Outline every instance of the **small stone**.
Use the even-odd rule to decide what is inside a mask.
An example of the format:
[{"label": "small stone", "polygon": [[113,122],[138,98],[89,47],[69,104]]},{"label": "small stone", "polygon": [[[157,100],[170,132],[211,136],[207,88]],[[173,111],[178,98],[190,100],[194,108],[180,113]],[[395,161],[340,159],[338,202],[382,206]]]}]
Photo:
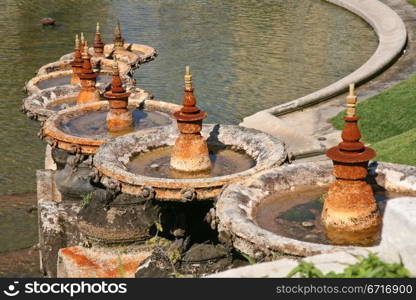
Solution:
[{"label": "small stone", "polygon": [[325,141],[328,140],[324,137],[318,137],[318,140],[321,141]]},{"label": "small stone", "polygon": [[151,169],[156,170],[159,168],[159,165],[155,163],[153,164],[151,164],[150,167]]},{"label": "small stone", "polygon": [[303,221],[301,224],[302,226],[306,228],[310,228],[314,227],[314,224],[311,222],[307,221]]},{"label": "small stone", "polygon": [[46,18],[42,18],[40,21],[42,25],[53,26],[55,23],[55,19],[54,19],[50,17],[44,17]]}]

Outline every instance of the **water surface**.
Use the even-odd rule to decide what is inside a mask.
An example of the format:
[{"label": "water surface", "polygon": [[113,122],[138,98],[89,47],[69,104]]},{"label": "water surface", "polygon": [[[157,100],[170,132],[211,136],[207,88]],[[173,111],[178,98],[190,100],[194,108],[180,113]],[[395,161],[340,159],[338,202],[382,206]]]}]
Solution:
[{"label": "water surface", "polygon": [[[359,18],[340,8],[319,0],[234,1],[180,0],[140,1],[100,0],[2,0],[0,15],[0,34],[3,41],[0,46],[0,91],[2,98],[0,105],[0,194],[8,194],[35,190],[35,170],[43,166],[44,143],[37,138],[38,124],[27,119],[19,110],[24,95],[22,88],[41,66],[54,61],[64,54],[72,51],[74,35],[82,30],[91,44],[97,20],[101,23],[103,42],[110,43],[117,17],[121,20],[123,34],[127,42],[136,42],[150,45],[158,49],[159,55],[154,62],[144,65],[135,75],[139,87],[149,90],[157,99],[180,103],[183,95],[183,81],[184,65],[190,65],[194,76],[194,84],[199,105],[210,114],[206,122],[238,123],[246,116],[255,112],[309,93],[325,86],[347,75],[364,63],[375,50],[377,43],[376,36],[369,26]],[[55,18],[57,23],[56,27],[42,27],[38,20],[47,16]]]}]

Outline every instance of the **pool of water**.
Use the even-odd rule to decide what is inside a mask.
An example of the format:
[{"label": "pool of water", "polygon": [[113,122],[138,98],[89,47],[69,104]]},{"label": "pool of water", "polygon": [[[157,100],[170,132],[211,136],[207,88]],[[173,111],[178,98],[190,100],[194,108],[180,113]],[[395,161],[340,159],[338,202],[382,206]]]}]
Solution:
[{"label": "pool of water", "polygon": [[[66,98],[61,98],[57,100],[51,102],[47,105],[45,106],[49,109],[55,111],[59,111],[69,107],[72,107],[76,105],[76,101],[77,97],[64,97]],[[106,98],[101,95],[100,98],[100,100],[107,100]]]},{"label": "pool of water", "polygon": [[[60,129],[64,132],[71,135],[81,137],[94,139],[107,138],[115,136],[109,133],[106,123],[106,119],[108,111],[93,111],[70,118],[61,122]],[[148,111],[136,109],[132,111],[133,119],[133,127],[131,131],[142,130],[148,128],[167,125],[171,124],[172,120],[167,114],[155,111]]]},{"label": "pool of water", "polygon": [[[74,35],[82,30],[91,44],[93,40],[96,20],[100,22],[104,42],[111,42],[116,20],[120,19],[126,41],[151,45],[159,50],[159,55],[154,62],[145,65],[135,73],[138,86],[152,92],[157,99],[180,103],[183,95],[183,77],[185,65],[190,65],[193,73],[198,105],[210,114],[206,122],[239,123],[242,118],[255,112],[309,93],[325,86],[343,77],[363,64],[376,49],[377,39],[370,27],[359,18],[340,8],[319,0],[231,1],[184,0],[180,1],[163,0],[159,1],[81,0],[3,0],[0,12],[0,34],[6,43],[0,43],[0,73],[8,75],[0,77],[0,92],[3,99],[0,103],[0,188],[0,194],[8,194],[35,190],[35,170],[43,166],[44,143],[37,138],[39,123],[27,119],[19,110],[24,95],[22,88],[41,66],[54,61],[64,54],[72,51]],[[48,15],[56,19],[56,27],[43,27],[38,20]]]},{"label": "pool of water", "polygon": [[241,172],[255,166],[256,162],[251,157],[244,153],[228,149],[221,149],[208,145],[211,164],[211,170],[205,172],[191,173],[177,171],[170,168],[170,158],[173,147],[163,147],[152,150],[148,152],[139,154],[132,159],[127,165],[127,170],[133,173],[146,176],[160,178],[188,179],[207,178],[218,176],[222,176]]},{"label": "pool of water", "polygon": [[[328,238],[321,220],[321,215],[323,207],[323,203],[326,196],[327,188],[311,188],[301,190],[297,192],[283,192],[274,194],[269,196],[262,201],[255,210],[255,220],[259,226],[279,235],[298,240],[309,242],[325,244],[334,244],[334,239],[328,239]],[[379,242],[380,236],[380,227],[372,228],[365,232],[350,234],[331,232],[331,236],[336,238],[338,233],[339,238],[335,240],[344,242],[348,241],[349,245],[366,246],[371,246]],[[383,214],[387,201],[393,198],[406,196],[410,195],[391,192],[379,188],[375,188],[375,197],[379,210]]]},{"label": "pool of water", "polygon": [[[71,78],[73,76],[67,75],[63,76],[60,76],[42,80],[37,83],[37,87],[40,89],[44,89],[52,87],[65,85],[70,84]],[[99,75],[96,79],[97,84],[98,83],[106,83],[106,84],[110,83],[112,79],[112,75]]]}]

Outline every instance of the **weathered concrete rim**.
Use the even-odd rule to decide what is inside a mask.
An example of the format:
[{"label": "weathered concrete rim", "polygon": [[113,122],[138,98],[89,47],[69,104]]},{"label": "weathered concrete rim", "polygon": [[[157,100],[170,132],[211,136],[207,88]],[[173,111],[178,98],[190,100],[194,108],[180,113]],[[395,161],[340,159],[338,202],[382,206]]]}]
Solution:
[{"label": "weathered concrete rim", "polygon": [[80,85],[63,85],[44,89],[27,97],[23,99],[22,108],[21,107],[22,112],[26,114],[30,119],[34,119],[41,122],[45,121],[45,120],[56,112],[52,110],[47,107],[50,103],[60,101],[58,100],[72,97],[76,97],[80,89]]},{"label": "weathered concrete rim", "polygon": [[[333,180],[331,160],[283,166],[262,172],[240,184],[231,184],[226,187],[218,198],[216,206],[216,215],[219,220],[218,228],[220,235],[228,237],[235,248],[254,257],[261,253],[265,256],[271,253],[286,254],[298,256],[306,256],[342,250],[350,250],[364,247],[342,246],[337,246],[306,242],[284,237],[271,232],[260,227],[255,223],[253,213],[259,202],[274,191],[292,190],[298,186],[328,186]],[[402,192],[416,192],[416,167],[380,162],[372,162],[369,167],[369,174],[377,179],[377,183],[389,191]]]},{"label": "weathered concrete rim", "polygon": [[[118,56],[120,60],[124,62],[129,64],[134,69],[138,68],[140,65],[154,60],[158,53],[156,49],[150,46],[141,44],[133,43],[125,43],[124,47],[126,51],[124,55],[119,53]],[[114,44],[105,44],[104,49],[104,55],[107,57],[112,51],[114,47]],[[73,60],[74,56],[74,52],[72,52],[61,56],[59,60]],[[91,47],[89,50],[90,55],[94,56],[94,49]],[[137,52],[140,52],[144,54],[138,54]]]},{"label": "weathered concrete rim", "polygon": [[[41,90],[40,92],[31,95],[23,100],[21,111],[26,114],[29,118],[42,122],[46,121],[46,119],[58,112],[49,108],[50,106],[57,105],[64,100],[68,98],[75,98],[78,94],[80,89],[80,85],[72,85],[68,84],[68,85],[57,86]],[[128,89],[131,93],[129,100],[132,101],[141,101],[154,98],[152,94],[139,88],[131,88],[133,89]]]},{"label": "weathered concrete rim", "polygon": [[377,35],[379,40],[379,44],[374,54],[359,68],[345,77],[334,83],[324,88],[302,97],[256,113],[243,119],[242,126],[250,121],[251,118],[261,118],[265,122],[273,122],[276,117],[320,103],[346,91],[350,83],[360,84],[370,79],[382,71],[399,57],[405,47],[407,39],[407,34],[405,26],[401,18],[391,8],[377,0],[325,0],[328,2],[344,8],[364,19],[373,28]]},{"label": "weathered concrete rim", "polygon": [[[73,60],[57,60],[59,61],[52,62],[45,65],[40,68],[37,73],[37,76],[46,75],[58,71],[72,70],[72,66],[70,64]],[[93,66],[99,63],[101,72],[112,72],[112,66],[113,60],[108,58],[100,57],[91,57],[91,61]],[[127,76],[131,74],[132,70],[131,66],[124,62],[119,61],[118,66],[121,76]]]},{"label": "weathered concrete rim", "polygon": [[[52,147],[59,148],[69,152],[77,151],[83,154],[95,154],[100,146],[108,141],[108,139],[77,137],[64,132],[58,127],[62,119],[69,115],[79,115],[87,111],[109,110],[109,105],[108,101],[100,101],[91,103],[67,108],[52,115],[43,125],[40,135],[45,138]],[[134,107],[142,109],[158,111],[165,113],[170,116],[174,112],[181,108],[180,106],[175,104],[159,101],[147,99],[139,99],[129,99],[129,106],[131,110]],[[137,131],[141,134],[151,129],[145,129]],[[170,125],[173,125],[173,118],[172,121]]]},{"label": "weathered concrete rim", "polygon": [[233,125],[205,124],[202,130],[202,135],[209,138],[212,134],[219,142],[231,147],[235,147],[246,152],[249,155],[257,162],[255,166],[245,171],[228,175],[197,179],[172,179],[151,177],[135,174],[126,170],[125,164],[129,162],[131,157],[137,154],[156,147],[169,146],[173,145],[178,135],[178,131],[176,127],[161,128],[160,127],[148,132],[146,136],[135,133],[128,134],[117,138],[102,146],[94,158],[94,164],[100,173],[109,178],[115,179],[128,185],[137,186],[142,186],[146,185],[154,187],[178,189],[187,188],[209,188],[218,187],[231,182],[251,176],[261,171],[283,163],[286,158],[286,151],[284,143],[276,138],[262,132]]}]

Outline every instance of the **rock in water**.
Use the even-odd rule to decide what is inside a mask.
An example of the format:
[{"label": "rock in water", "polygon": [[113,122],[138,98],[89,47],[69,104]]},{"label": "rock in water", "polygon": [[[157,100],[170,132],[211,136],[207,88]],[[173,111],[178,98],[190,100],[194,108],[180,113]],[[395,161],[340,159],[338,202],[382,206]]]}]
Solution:
[{"label": "rock in water", "polygon": [[46,18],[42,18],[40,21],[42,25],[49,26],[53,26],[55,23],[55,19],[48,17],[44,17]]}]

